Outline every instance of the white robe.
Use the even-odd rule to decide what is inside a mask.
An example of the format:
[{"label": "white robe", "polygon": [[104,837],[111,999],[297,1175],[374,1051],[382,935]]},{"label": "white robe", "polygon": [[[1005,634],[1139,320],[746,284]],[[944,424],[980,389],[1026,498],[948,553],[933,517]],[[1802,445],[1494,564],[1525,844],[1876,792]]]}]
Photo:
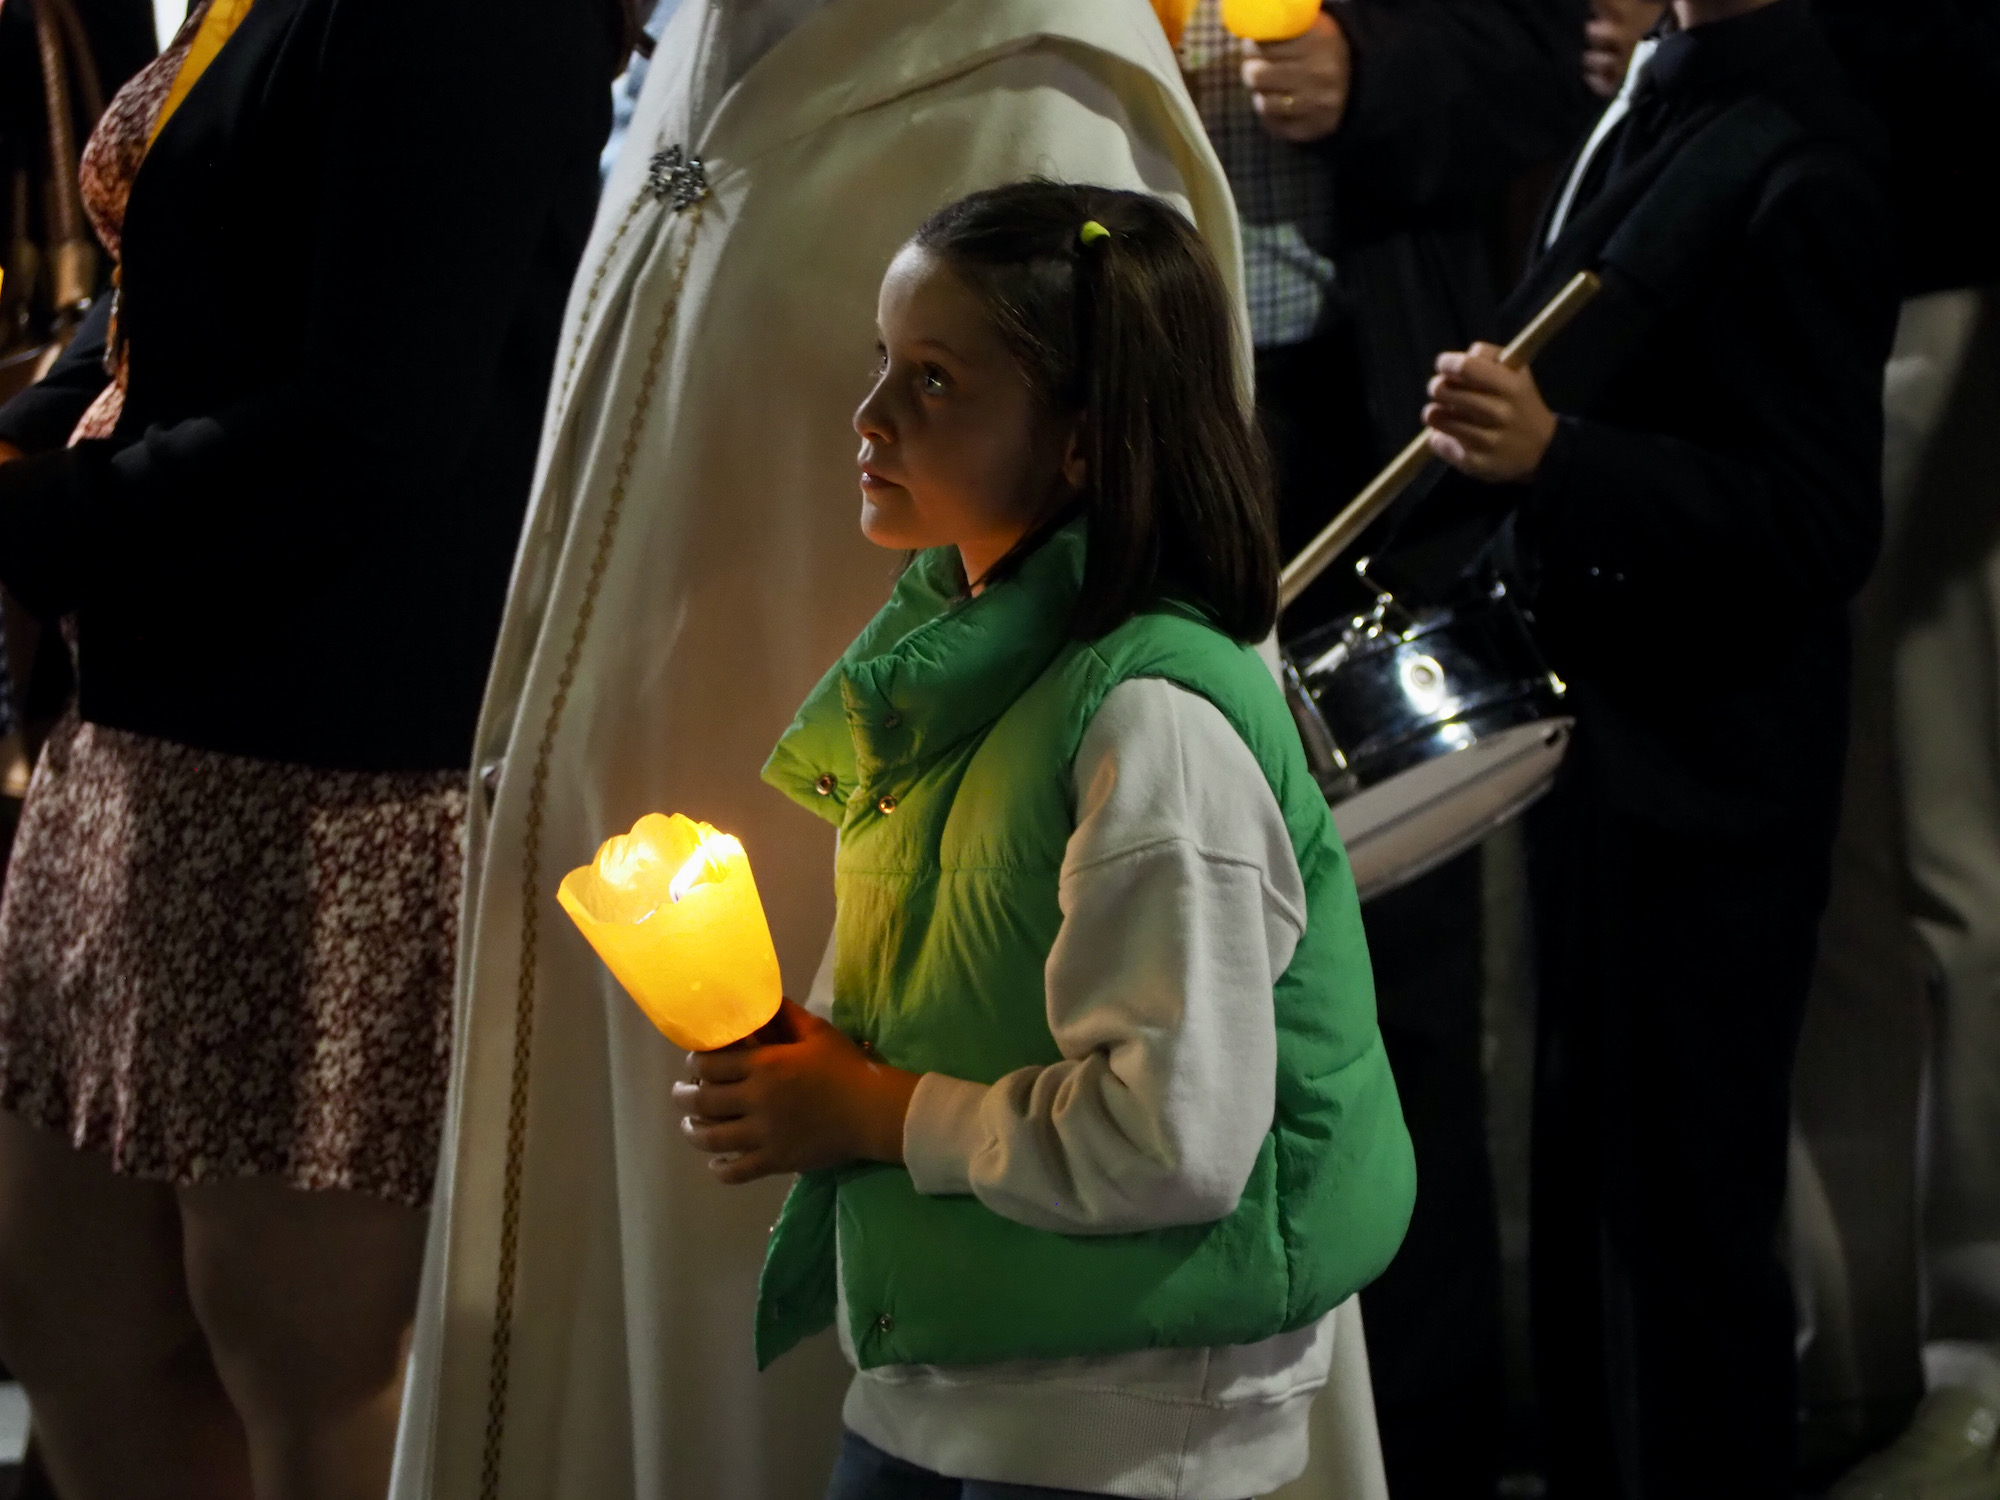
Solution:
[{"label": "white robe", "polygon": [[[871,381],[875,288],[893,252],[929,212],[968,191],[1032,174],[1158,191],[1192,215],[1236,288],[1241,283],[1233,204],[1147,0],[830,0],[750,67],[690,129],[701,79],[714,77],[709,7],[686,3],[662,41],[577,279],[562,335],[532,500],[477,740],[479,764],[504,763],[491,811],[475,796],[449,1118],[392,1496],[397,1500],[634,1500],[818,1495],[836,1444],[845,1371],[830,1336],[809,1342],[760,1377],[751,1360],[751,1309],[765,1234],[786,1185],[721,1189],[679,1137],[668,1094],[683,1061],[618,988],[552,899],[561,876],[646,811],[684,811],[741,836],[753,861],[790,992],[804,993],[830,927],[832,831],[759,783],[760,765],[807,689],[884,600],[896,561],[860,537],[850,414]],[[708,196],[682,211],[647,190],[648,157],[676,143],[704,161]]]}]

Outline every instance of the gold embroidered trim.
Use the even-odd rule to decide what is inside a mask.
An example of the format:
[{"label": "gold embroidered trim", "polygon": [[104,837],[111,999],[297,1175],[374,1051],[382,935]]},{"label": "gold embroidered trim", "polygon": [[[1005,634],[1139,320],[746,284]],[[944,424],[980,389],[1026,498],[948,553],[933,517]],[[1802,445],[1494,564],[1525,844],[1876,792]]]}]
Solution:
[{"label": "gold embroidered trim", "polygon": [[647,355],[578,613],[531,771],[522,858],[522,934],[504,1176],[500,1247],[490,1365],[488,1410],[480,1489],[481,1500],[498,1500],[507,1410],[534,1027],[542,879],[542,832],[552,754],[589,631],[671,329],[675,321],[702,214],[701,202],[695,201],[686,213],[686,238],[672,275],[671,290]]},{"label": "gold embroidered trim", "polygon": [[573,392],[578,363],[593,312],[607,275],[625,236],[646,203],[646,195],[635,196],[609,243],[588,288],[579,313],[578,322],[565,368],[562,391],[558,399],[559,408],[567,403]]}]

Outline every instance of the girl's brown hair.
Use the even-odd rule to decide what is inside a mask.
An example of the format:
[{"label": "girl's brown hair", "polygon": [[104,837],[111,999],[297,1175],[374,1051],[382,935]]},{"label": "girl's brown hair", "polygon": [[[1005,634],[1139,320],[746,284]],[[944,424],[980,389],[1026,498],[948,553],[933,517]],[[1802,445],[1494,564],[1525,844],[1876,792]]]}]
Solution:
[{"label": "girl's brown hair", "polygon": [[1238,378],[1239,349],[1231,307],[1215,262],[1191,224],[1171,206],[1146,194],[1035,179],[975,193],[940,210],[919,229],[913,242],[948,265],[983,302],[1037,395],[1054,415],[1082,417],[1086,464],[1087,561],[1071,634],[1095,640],[1159,598],[1178,598],[1203,609],[1230,637],[1255,642],[1270,632],[1277,612],[1278,555],[1267,459]]}]

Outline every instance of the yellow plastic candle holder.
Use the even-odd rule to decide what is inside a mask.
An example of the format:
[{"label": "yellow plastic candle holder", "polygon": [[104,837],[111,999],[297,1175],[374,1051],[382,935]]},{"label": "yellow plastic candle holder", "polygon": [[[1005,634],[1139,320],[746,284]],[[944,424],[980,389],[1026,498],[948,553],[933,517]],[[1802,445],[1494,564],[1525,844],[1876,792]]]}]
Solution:
[{"label": "yellow plastic candle holder", "polygon": [[1222,0],[1221,11],[1224,26],[1233,34],[1243,39],[1261,42],[1288,40],[1304,35],[1313,25],[1321,10],[1320,0]]},{"label": "yellow plastic candle holder", "polygon": [[627,834],[607,839],[591,864],[569,872],[558,889],[559,902],[613,974],[657,1028],[676,1045],[692,1052],[729,1046],[758,1030],[774,1017],[783,997],[778,961],[747,857],[738,839],[682,815],[647,814]]}]

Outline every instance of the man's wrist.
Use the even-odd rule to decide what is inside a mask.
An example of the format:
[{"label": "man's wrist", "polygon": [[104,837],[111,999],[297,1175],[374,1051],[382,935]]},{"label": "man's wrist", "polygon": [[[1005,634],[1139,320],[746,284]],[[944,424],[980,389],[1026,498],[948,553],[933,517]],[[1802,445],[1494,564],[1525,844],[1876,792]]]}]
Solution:
[{"label": "man's wrist", "polygon": [[1524,481],[1528,488],[1526,511],[1535,524],[1543,524],[1562,508],[1567,494],[1577,437],[1577,424],[1574,418],[1565,419],[1561,414],[1552,412],[1553,429],[1533,472]]},{"label": "man's wrist", "polygon": [[1533,460],[1527,472],[1523,477],[1523,482],[1532,482],[1541,469],[1554,442],[1558,428],[1558,422],[1554,413],[1544,408],[1537,414],[1540,420],[1539,429],[1532,434]]},{"label": "man's wrist", "polygon": [[[1357,15],[1353,0],[1322,0],[1322,11],[1340,36],[1345,55],[1346,80],[1340,126],[1344,127],[1355,112],[1355,102],[1360,83],[1365,28]],[[1337,139],[1341,132],[1338,128],[1314,144],[1328,144]]]}]

